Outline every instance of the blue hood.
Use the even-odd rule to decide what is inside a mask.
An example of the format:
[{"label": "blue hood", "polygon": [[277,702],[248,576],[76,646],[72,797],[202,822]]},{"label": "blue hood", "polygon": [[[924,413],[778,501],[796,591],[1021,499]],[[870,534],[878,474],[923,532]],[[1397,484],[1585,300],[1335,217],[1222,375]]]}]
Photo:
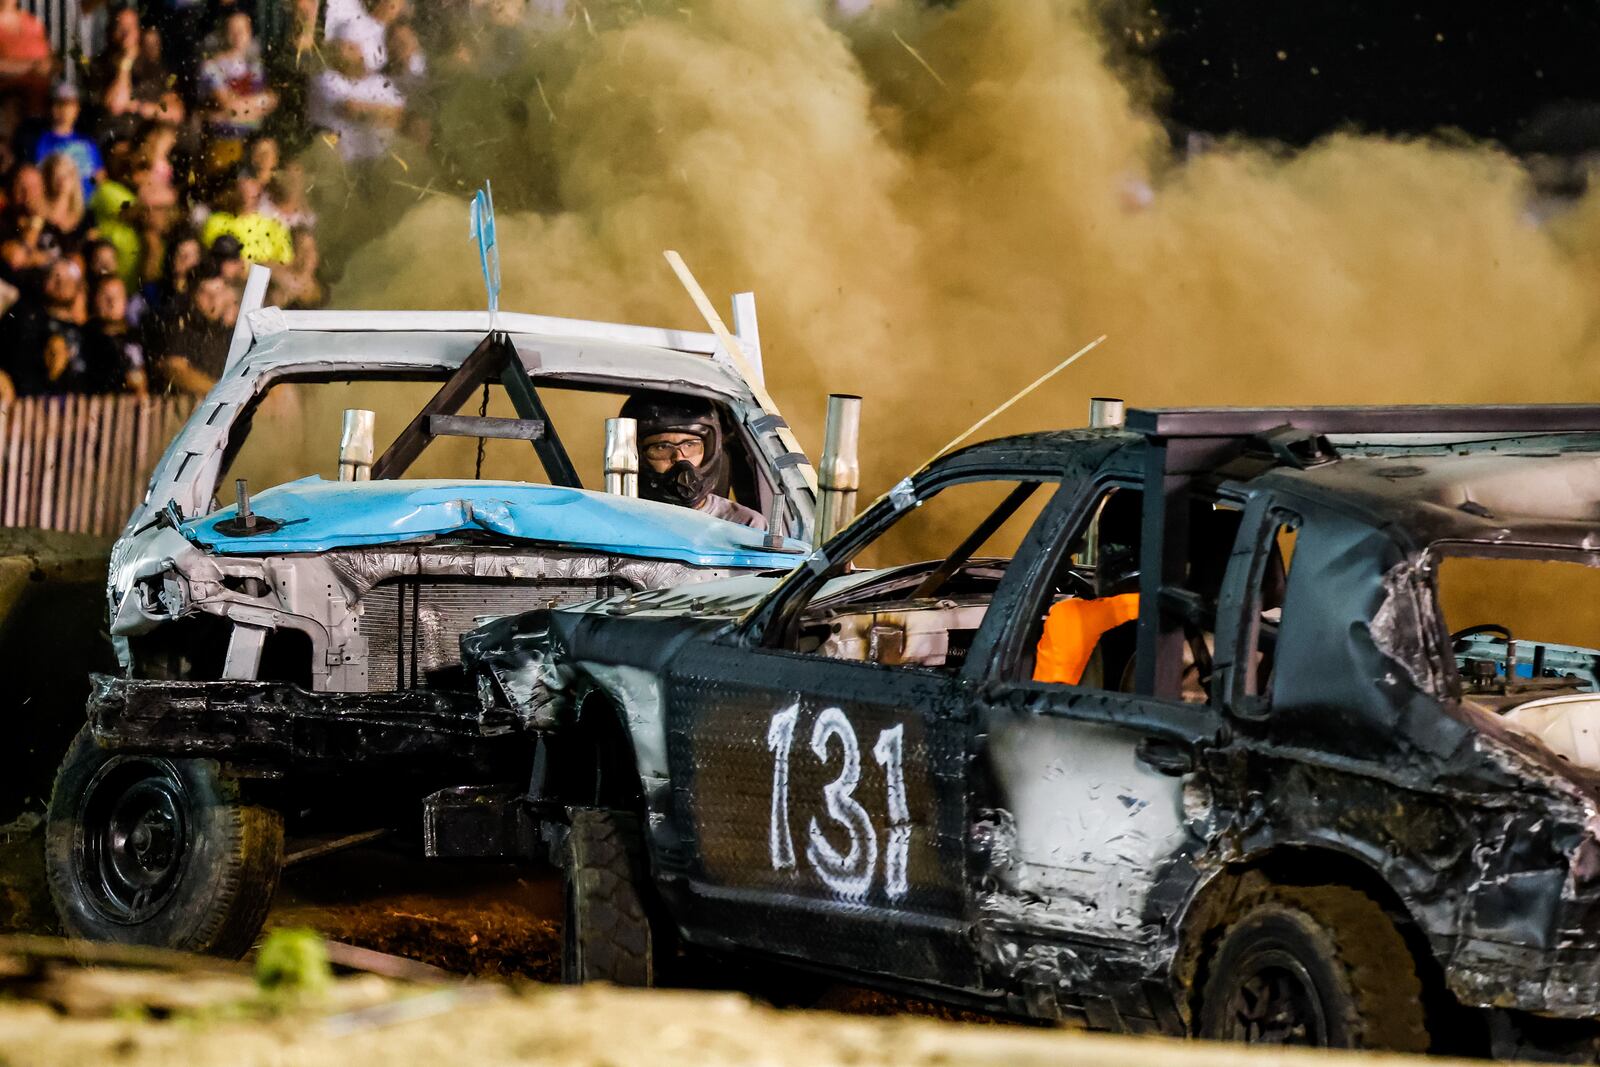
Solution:
[{"label": "blue hood", "polygon": [[332,482],[313,476],[268,489],[251,498],[254,513],[281,525],[271,532],[239,537],[217,530],[218,524],[235,516],[235,506],[183,523],[179,532],[198,546],[219,554],[252,556],[323,552],[333,549],[400,542],[467,531],[482,531],[516,540],[542,542],[572,549],[673,561],[696,566],[791,569],[808,549],[802,542],[787,540],[788,553],[764,549],[762,533],[686,508],[583,490],[518,482],[423,480]]}]

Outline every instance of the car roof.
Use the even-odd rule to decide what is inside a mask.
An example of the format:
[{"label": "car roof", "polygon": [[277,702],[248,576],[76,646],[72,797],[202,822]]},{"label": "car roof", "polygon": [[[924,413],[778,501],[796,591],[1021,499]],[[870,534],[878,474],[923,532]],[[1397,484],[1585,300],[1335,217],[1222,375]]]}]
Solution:
[{"label": "car roof", "polygon": [[[1336,458],[1302,468],[1280,463],[1240,475],[1236,480],[1344,510],[1419,545],[1444,540],[1555,545],[1587,551],[1600,550],[1600,434],[1572,433],[1513,437],[1464,434],[1335,440]],[[1144,436],[1119,429],[1073,429],[1036,432],[992,439],[944,456],[931,465],[928,472],[1060,471],[1071,477],[1114,471],[1132,475],[1142,472],[1147,448]]]},{"label": "car roof", "polygon": [[[486,333],[464,330],[295,330],[273,334],[257,341],[245,357],[227,371],[227,377],[249,378],[265,374],[312,374],[374,376],[420,374],[439,376],[459,367],[483,340]],[[645,381],[655,385],[748,398],[750,388],[728,364],[708,355],[618,340],[510,333],[509,337],[531,374],[540,378],[561,378],[636,387]]]},{"label": "car roof", "polygon": [[1302,470],[1279,467],[1256,481],[1307,499],[1319,500],[1361,512],[1377,523],[1398,527],[1419,545],[1444,540],[1555,545],[1584,550],[1600,549],[1600,441],[1596,439],[1587,450],[1540,450],[1535,443],[1506,450],[1460,452],[1442,455],[1352,455]]}]

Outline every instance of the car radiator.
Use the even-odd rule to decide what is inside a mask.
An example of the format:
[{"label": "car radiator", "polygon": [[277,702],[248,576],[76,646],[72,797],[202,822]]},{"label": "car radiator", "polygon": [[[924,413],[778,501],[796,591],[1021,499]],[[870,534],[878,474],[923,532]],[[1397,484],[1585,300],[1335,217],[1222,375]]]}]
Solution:
[{"label": "car radiator", "polygon": [[405,578],[385,581],[372,588],[364,598],[360,632],[367,642],[369,691],[390,691],[429,686],[429,675],[460,667],[459,636],[489,618],[587,601],[627,591],[628,585],[610,579],[579,581],[506,581],[440,578]]}]

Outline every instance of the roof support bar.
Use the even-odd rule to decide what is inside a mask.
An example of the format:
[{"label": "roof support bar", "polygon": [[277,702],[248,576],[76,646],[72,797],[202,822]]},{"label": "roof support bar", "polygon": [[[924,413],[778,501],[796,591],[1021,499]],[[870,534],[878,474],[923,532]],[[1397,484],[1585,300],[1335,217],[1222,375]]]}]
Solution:
[{"label": "roof support bar", "polygon": [[1183,584],[1187,567],[1189,499],[1189,476],[1167,472],[1168,442],[1151,440],[1147,447],[1141,532],[1140,599],[1137,627],[1136,693],[1177,699],[1180,694],[1184,637],[1181,620],[1161,608],[1161,591],[1164,587]]},{"label": "roof support bar", "polygon": [[1189,570],[1191,500],[1196,480],[1242,452],[1244,440],[1205,438],[1167,438],[1147,436],[1140,546],[1140,597],[1136,651],[1135,689],[1138,694],[1173,700],[1181,699],[1184,646],[1184,617],[1164,591],[1185,589]]},{"label": "roof support bar", "polygon": [[510,354],[501,371],[501,380],[519,417],[524,420],[541,422],[545,432],[533,440],[533,446],[553,484],[576,488],[582,487],[580,478],[533,384],[510,342],[506,340],[505,345]]},{"label": "roof support bar", "polygon": [[[505,433],[484,432],[481,436],[529,439],[553,484],[581,489],[581,482],[552,425],[516,349],[507,334],[496,331],[487,335],[373,464],[371,476],[375,481],[401,477],[440,432],[457,433],[470,421],[463,418],[452,418],[477,389],[497,379],[504,385],[520,420],[470,420],[475,425],[504,424]],[[531,430],[531,423],[539,424],[540,433],[509,432],[513,430]]]}]

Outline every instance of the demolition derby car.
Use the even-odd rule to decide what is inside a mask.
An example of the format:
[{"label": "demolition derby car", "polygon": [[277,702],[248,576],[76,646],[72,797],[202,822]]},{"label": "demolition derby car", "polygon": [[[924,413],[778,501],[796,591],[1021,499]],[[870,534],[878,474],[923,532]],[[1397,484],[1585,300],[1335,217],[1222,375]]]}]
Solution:
[{"label": "demolition derby car", "polygon": [[[682,949],[754,957],[993,1012],[1111,1029],[1275,1043],[1595,1058],[1600,965],[1600,407],[1130,411],[1125,426],[1010,437],[949,454],[907,479],[792,572],[637,593],[491,622],[462,640],[487,704],[538,735],[531,776],[506,785],[519,819],[533,805],[566,871],[568,977],[646,983]],[[460,853],[512,835],[486,832],[487,816],[444,827]]]},{"label": "demolition derby car", "polygon": [[[458,636],[489,616],[792,565],[805,545],[682,508],[596,490],[604,420],[641,387],[710,401],[721,421],[732,495],[782,529],[807,537],[814,506],[810,467],[781,420],[706,334],[511,314],[408,312],[287,312],[259,307],[243,318],[226,371],[169,447],[111,556],[108,609],[122,675],[97,677],[88,718],[59,772],[46,824],[48,878],[65,930],[78,936],[241,954],[257,935],[284,861],[285,818],[297,840],[328,843],[346,828],[414,824],[417,799],[478,772],[503,724],[483,717],[459,664]],[[124,736],[118,718],[143,716],[159,738]],[[219,508],[218,496],[236,485],[236,500]]]}]

